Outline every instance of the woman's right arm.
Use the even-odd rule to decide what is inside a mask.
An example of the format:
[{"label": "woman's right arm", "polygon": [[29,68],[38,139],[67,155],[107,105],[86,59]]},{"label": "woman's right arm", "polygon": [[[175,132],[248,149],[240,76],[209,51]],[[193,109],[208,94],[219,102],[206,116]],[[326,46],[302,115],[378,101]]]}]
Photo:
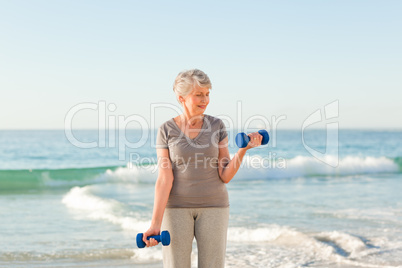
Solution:
[{"label": "woman's right arm", "polygon": [[173,183],[173,176],[172,165],[169,156],[169,149],[157,149],[158,167],[158,177],[155,185],[155,189],[154,206],[152,219],[151,223],[151,227],[144,233],[143,237],[143,241],[146,243],[147,247],[154,246],[158,244],[155,239],[146,240],[147,237],[153,235],[159,235],[161,227],[163,216]]}]

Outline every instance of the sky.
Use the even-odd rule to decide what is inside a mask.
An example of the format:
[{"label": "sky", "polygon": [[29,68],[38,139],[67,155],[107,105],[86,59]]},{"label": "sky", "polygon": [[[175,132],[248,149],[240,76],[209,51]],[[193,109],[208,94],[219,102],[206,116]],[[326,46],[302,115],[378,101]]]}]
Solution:
[{"label": "sky", "polygon": [[[174,79],[180,71],[195,68],[203,70],[211,79],[210,103],[205,113],[226,119],[227,124],[240,128],[246,125],[268,128],[267,124],[278,129],[301,129],[311,122],[310,128],[325,128],[328,123],[338,123],[339,128],[402,129],[402,15],[402,1],[342,1],[162,1],[50,1],[0,0],[0,129],[63,129],[67,126],[76,129],[157,127],[165,121],[180,114],[181,110],[172,89]],[[321,110],[322,120],[309,120],[317,110]],[[325,115],[325,107],[330,107],[332,119]]]}]

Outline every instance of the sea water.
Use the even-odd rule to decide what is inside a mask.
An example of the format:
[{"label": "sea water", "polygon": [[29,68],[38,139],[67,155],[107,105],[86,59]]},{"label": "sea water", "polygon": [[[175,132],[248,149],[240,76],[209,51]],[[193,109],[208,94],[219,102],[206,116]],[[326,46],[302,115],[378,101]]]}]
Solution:
[{"label": "sea water", "polygon": [[[310,130],[303,134],[297,130],[277,130],[268,145],[249,150],[238,173],[227,186],[230,200],[230,218],[227,244],[226,267],[402,267],[402,131],[339,130],[337,152],[326,150],[326,130]],[[107,134],[102,141],[97,130],[75,130],[73,140],[62,130],[2,130],[0,137],[0,267],[163,267],[161,246],[145,249],[137,249],[135,242],[136,233],[146,231],[150,224],[154,194],[154,184],[157,178],[156,151],[153,145],[155,131],[148,131],[145,144],[138,146],[144,133],[137,130],[125,130],[125,139],[111,140]],[[233,143],[235,131],[230,131],[230,152],[233,157],[237,150]],[[191,266],[197,267],[197,248],[194,240]],[[321,160],[310,155],[312,149],[326,156]],[[93,143],[89,148],[82,148],[84,143]]]}]

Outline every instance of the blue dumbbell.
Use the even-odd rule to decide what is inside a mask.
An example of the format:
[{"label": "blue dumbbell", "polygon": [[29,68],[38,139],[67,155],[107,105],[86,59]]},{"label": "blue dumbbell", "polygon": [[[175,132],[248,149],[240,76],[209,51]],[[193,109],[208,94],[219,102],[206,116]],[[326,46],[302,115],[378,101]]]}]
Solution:
[{"label": "blue dumbbell", "polygon": [[[236,140],[235,138],[236,143],[239,148],[246,148],[250,140],[249,136],[243,132],[236,134]],[[269,141],[269,135],[267,131],[265,130],[260,130],[257,132],[263,136],[262,140],[261,145],[264,145],[268,143]]]},{"label": "blue dumbbell", "polygon": [[[162,231],[160,235],[151,236],[147,237],[147,240],[151,239],[149,238],[154,238],[158,243],[161,242],[163,246],[168,246],[170,243],[170,235],[168,231]],[[143,233],[138,233],[136,239],[138,249],[139,248],[144,248],[146,245],[144,241],[143,240]]]}]

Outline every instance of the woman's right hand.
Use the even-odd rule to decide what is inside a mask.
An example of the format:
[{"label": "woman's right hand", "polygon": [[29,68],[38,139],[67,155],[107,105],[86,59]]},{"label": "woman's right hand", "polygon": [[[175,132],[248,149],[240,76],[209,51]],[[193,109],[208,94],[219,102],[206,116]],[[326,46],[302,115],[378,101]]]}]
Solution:
[{"label": "woman's right hand", "polygon": [[144,234],[143,232],[143,240],[146,245],[146,247],[152,247],[157,245],[159,243],[153,238],[152,238],[148,240],[147,239],[148,236],[159,235],[160,235],[160,227],[155,227],[151,226]]}]

